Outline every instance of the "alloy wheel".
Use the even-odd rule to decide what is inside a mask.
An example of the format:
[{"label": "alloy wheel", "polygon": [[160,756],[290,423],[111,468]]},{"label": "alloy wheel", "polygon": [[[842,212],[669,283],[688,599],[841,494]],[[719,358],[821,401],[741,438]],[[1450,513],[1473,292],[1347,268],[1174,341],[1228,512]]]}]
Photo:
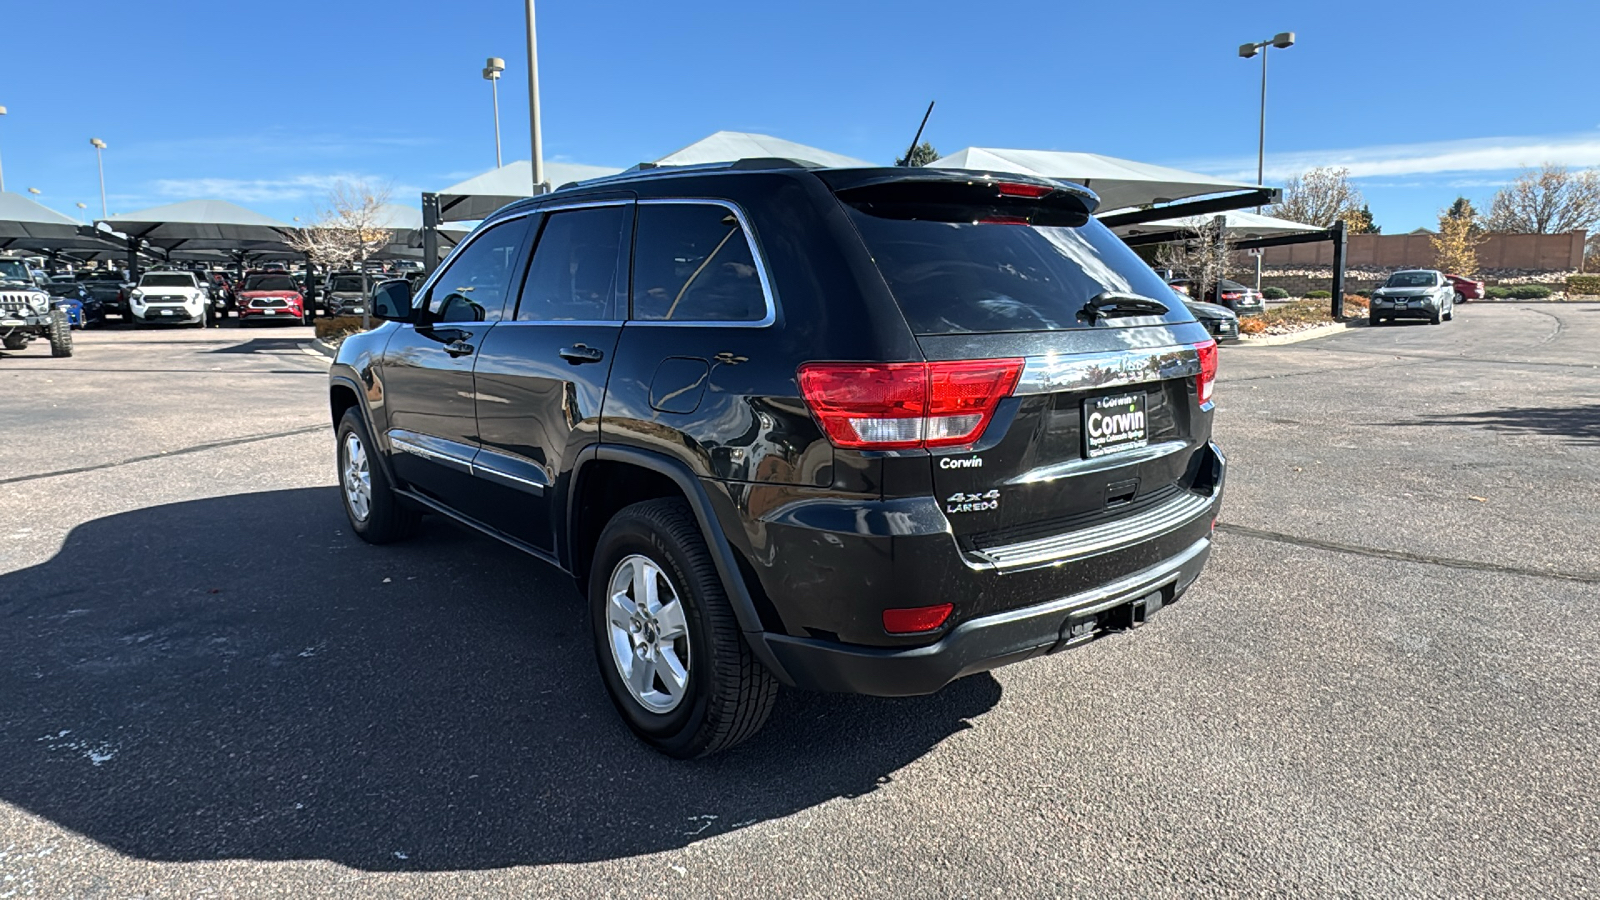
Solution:
[{"label": "alloy wheel", "polygon": [[688,685],[690,655],[688,630],[683,606],[669,578],[655,562],[636,553],[620,560],[610,576],[607,607],[607,624],[611,654],[619,675],[631,696],[647,710],[661,715],[670,712],[682,702]]},{"label": "alloy wheel", "polygon": [[342,450],[343,464],[341,468],[341,480],[346,502],[353,517],[363,523],[370,515],[372,494],[371,477],[368,458],[359,436],[352,432],[346,434]]}]

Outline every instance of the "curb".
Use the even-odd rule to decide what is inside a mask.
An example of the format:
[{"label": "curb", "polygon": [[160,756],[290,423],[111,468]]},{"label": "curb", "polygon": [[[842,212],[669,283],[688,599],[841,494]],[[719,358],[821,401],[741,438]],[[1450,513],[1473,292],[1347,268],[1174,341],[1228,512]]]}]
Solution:
[{"label": "curb", "polygon": [[311,341],[300,345],[301,350],[311,355],[326,357],[330,360],[336,358],[336,349],[326,344],[319,338],[315,338]]},{"label": "curb", "polygon": [[1313,340],[1355,328],[1368,326],[1366,320],[1354,320],[1341,323],[1334,323],[1295,333],[1262,337],[1242,337],[1238,346],[1278,346]]}]

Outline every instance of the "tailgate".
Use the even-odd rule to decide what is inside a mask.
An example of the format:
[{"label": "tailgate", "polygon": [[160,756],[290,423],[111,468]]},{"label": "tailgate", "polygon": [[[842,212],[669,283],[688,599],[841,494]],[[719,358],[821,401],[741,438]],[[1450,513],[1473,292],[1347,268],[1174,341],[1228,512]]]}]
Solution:
[{"label": "tailgate", "polygon": [[[930,360],[1017,357],[1027,360],[1015,390],[1000,406],[980,442],[971,448],[930,451],[933,479],[939,502],[962,546],[1002,564],[1069,555],[1088,555],[1101,548],[1074,544],[1071,534],[1084,534],[1083,540],[1123,541],[1190,520],[1211,502],[1198,456],[1210,439],[1210,403],[1200,403],[1197,384],[1205,335],[1165,326],[1106,333],[1100,349],[1085,349],[1084,335],[1054,340],[1048,335],[923,336],[919,341]],[[1127,521],[1128,529],[1096,527]]]}]

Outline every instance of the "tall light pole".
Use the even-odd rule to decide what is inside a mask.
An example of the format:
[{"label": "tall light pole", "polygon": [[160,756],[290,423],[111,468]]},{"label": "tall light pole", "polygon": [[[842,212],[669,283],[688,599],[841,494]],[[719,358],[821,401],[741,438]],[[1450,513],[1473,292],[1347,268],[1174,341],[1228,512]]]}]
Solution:
[{"label": "tall light pole", "polygon": [[[3,167],[0,167],[0,192],[4,192],[4,186]],[[3,116],[7,114],[7,108],[3,106],[0,106],[0,116]]]},{"label": "tall light pole", "polygon": [[99,138],[91,138],[91,144],[96,150],[100,184],[100,192],[102,203],[102,218],[108,218],[106,199],[103,163],[103,150],[107,148],[107,144]]},{"label": "tall light pole", "polygon": [[498,81],[505,68],[504,59],[492,57],[487,59],[485,68],[481,71],[483,78],[491,83],[493,99],[496,157],[497,168],[502,167],[500,121],[498,101]]},{"label": "tall light pole", "polygon": [[81,212],[87,210],[87,204],[80,202],[76,202],[75,206],[80,212],[80,216],[85,213]]},{"label": "tall light pole", "polygon": [[[1261,81],[1260,120],[1258,138],[1258,186],[1264,186],[1264,153],[1267,76],[1267,49],[1274,47],[1284,50],[1295,43],[1296,35],[1292,32],[1282,32],[1265,41],[1240,45],[1238,53],[1241,58],[1251,58],[1259,54],[1262,60]],[[1256,255],[1256,289],[1260,291],[1262,274],[1262,255]],[[1260,213],[1262,208],[1258,205],[1256,213]]]},{"label": "tall light pole", "polygon": [[542,156],[542,138],[540,122],[535,17],[535,0],[526,0],[526,17],[529,70],[529,97],[531,136],[532,174],[533,189],[535,193],[541,192],[545,180]]}]

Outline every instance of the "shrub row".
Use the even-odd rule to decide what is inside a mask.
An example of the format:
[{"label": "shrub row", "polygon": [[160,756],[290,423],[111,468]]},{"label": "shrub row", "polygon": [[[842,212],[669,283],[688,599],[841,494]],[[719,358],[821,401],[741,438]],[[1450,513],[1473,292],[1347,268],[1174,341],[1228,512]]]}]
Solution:
[{"label": "shrub row", "polygon": [[1290,296],[1288,291],[1279,287],[1269,286],[1262,289],[1263,297],[1268,300],[1281,300],[1286,299]]},{"label": "shrub row", "polygon": [[1553,292],[1549,287],[1542,285],[1517,285],[1508,287],[1496,286],[1486,288],[1485,292],[1488,299],[1517,299],[1521,300],[1536,299],[1544,299],[1550,297]]},{"label": "shrub row", "polygon": [[1323,290],[1313,290],[1307,292],[1305,296],[1308,299],[1330,299],[1332,296],[1331,291]]},{"label": "shrub row", "polygon": [[1566,283],[1566,292],[1570,295],[1600,295],[1600,275],[1591,274],[1569,276]]}]

